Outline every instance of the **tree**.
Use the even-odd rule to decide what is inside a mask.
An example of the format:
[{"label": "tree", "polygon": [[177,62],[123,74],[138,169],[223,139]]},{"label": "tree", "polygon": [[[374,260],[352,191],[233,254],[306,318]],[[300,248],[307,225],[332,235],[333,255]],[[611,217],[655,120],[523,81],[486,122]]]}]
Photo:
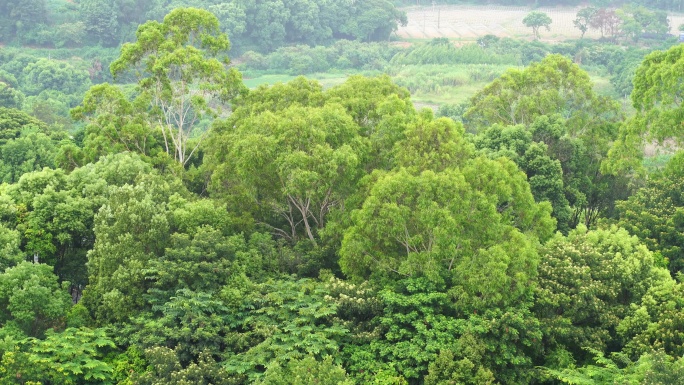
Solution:
[{"label": "tree", "polygon": [[[139,26],[137,33],[137,42],[124,44],[120,57],[110,65],[113,76],[120,76],[126,71],[141,65],[145,73],[138,83],[140,91],[150,99],[150,124],[159,127],[163,136],[165,149],[180,165],[186,166],[197,150],[206,134],[193,132],[202,118],[212,118],[222,115],[221,106],[244,90],[239,72],[234,68],[226,69],[228,58],[219,59],[219,54],[230,49],[230,43],[226,35],[220,32],[218,21],[214,15],[207,11],[193,8],[176,8],[167,15],[162,23],[151,21]],[[193,136],[197,137],[195,143],[190,142]]]},{"label": "tree", "polygon": [[593,7],[587,7],[579,10],[576,15],[576,19],[573,22],[576,28],[578,28],[581,32],[581,38],[583,38],[585,34],[588,30],[591,24],[592,19],[598,10],[597,8]]},{"label": "tree", "polygon": [[117,44],[119,26],[117,22],[117,13],[113,2],[103,2],[95,0],[82,0],[79,4],[79,9],[81,20],[85,26],[85,31],[87,32],[89,39],[92,39],[94,43],[98,43],[107,46],[112,46]]},{"label": "tree", "polygon": [[467,385],[491,385],[495,383],[495,379],[491,371],[483,367],[479,367],[468,358],[458,359],[451,350],[442,350],[436,360],[429,365],[429,373],[424,379],[426,385],[446,385],[455,383]]},{"label": "tree", "polygon": [[309,356],[300,360],[292,360],[285,366],[281,366],[277,364],[270,366],[265,373],[263,378],[255,383],[257,385],[293,385],[314,383],[324,385],[351,385],[354,383],[347,376],[345,371],[341,366],[333,364],[333,356],[328,356],[321,361],[317,361],[313,356]]},{"label": "tree", "polygon": [[475,147],[494,159],[501,157],[507,157],[515,162],[527,175],[531,190],[537,202],[546,201],[550,202],[553,208],[552,214],[557,221],[557,229],[566,234],[571,224],[571,209],[567,198],[564,184],[562,164],[558,159],[554,159],[550,156],[548,146],[542,142],[534,142],[532,132],[520,125],[504,127],[498,125],[494,125],[483,132],[475,138]]},{"label": "tree", "polygon": [[619,106],[609,98],[597,95],[593,90],[593,86],[587,73],[569,59],[557,54],[547,56],[540,62],[534,63],[522,70],[510,69],[472,97],[471,106],[464,116],[466,127],[477,130],[499,123],[506,125],[531,124],[538,116],[560,114],[567,122],[570,135],[574,137],[584,136],[589,139],[588,144],[610,141],[614,134],[609,133],[620,117]]},{"label": "tree", "polygon": [[29,359],[32,363],[45,369],[46,378],[54,378],[55,383],[78,383],[82,381],[106,381],[113,370],[109,364],[103,361],[103,351],[107,348],[114,348],[115,344],[107,335],[105,329],[68,328],[60,333],[56,333],[51,330],[47,332],[45,340],[32,340]]},{"label": "tree", "polygon": [[552,19],[545,13],[537,11],[533,11],[526,15],[522,21],[525,26],[532,28],[535,39],[540,39],[539,30],[540,27],[545,27],[550,32],[550,24],[552,23]]},{"label": "tree", "polygon": [[83,142],[83,149],[86,161],[96,161],[102,156],[127,151],[136,152],[146,159],[155,160],[158,154],[164,150],[158,142],[162,139],[155,136],[156,132],[150,127],[152,118],[146,110],[150,100],[142,95],[130,102],[118,87],[106,83],[91,87],[86,93],[83,99],[82,105],[71,110],[71,116],[76,120],[82,120],[86,122],[85,135]]},{"label": "tree", "polygon": [[239,383],[237,379],[229,374],[213,356],[208,352],[203,352],[197,361],[183,367],[180,362],[176,354],[172,349],[161,346],[156,346],[145,351],[145,356],[149,364],[146,371],[141,373],[130,373],[129,381],[134,384],[139,385],[159,385],[163,384],[172,385],[184,385],[188,384],[207,385],[231,385]]},{"label": "tree", "polygon": [[680,382],[684,375],[684,358],[675,359],[660,350],[647,353],[639,357],[638,361],[633,361],[623,353],[613,353],[609,359],[602,352],[592,349],[588,349],[594,356],[595,365],[590,364],[577,368],[568,368],[561,370],[552,370],[546,369],[546,372],[562,382],[572,384],[586,384],[609,385],[619,383],[637,383],[646,385],[673,384]]},{"label": "tree", "polygon": [[35,264],[27,262],[23,262],[15,266],[8,268],[0,274],[0,316],[0,328],[15,328],[26,336],[32,336],[41,337],[48,328],[58,328],[63,324],[67,311],[71,305],[71,298],[68,293],[68,282],[59,283],[57,276],[53,274],[51,266],[43,264]]},{"label": "tree", "polygon": [[391,83],[388,77],[370,78],[354,76],[344,83],[325,92],[317,82],[299,78],[287,84],[278,84],[272,87],[261,87],[236,101],[234,114],[224,123],[215,125],[207,148],[205,164],[213,171],[211,189],[214,195],[228,200],[235,210],[251,213],[256,220],[279,236],[293,242],[303,238],[314,244],[318,243],[320,232],[327,226],[329,217],[345,210],[347,199],[357,191],[356,184],[364,174],[375,168],[388,168],[394,157],[394,145],[415,113],[408,97],[408,92]]},{"label": "tree", "polygon": [[379,41],[388,40],[399,24],[405,25],[407,21],[405,12],[398,9],[390,0],[372,0],[361,2],[338,2],[323,0],[270,0],[264,1],[240,0],[233,2],[210,6],[210,10],[217,13],[223,27],[230,37],[238,50],[251,49],[261,52],[274,50],[285,45],[303,44],[312,45],[328,45],[335,39],[355,39],[361,41]]},{"label": "tree", "polygon": [[0,249],[0,272],[19,263],[24,259],[21,251],[19,248],[20,241],[19,234],[16,230],[9,229],[4,224],[0,224],[0,244],[2,245]]},{"label": "tree", "polygon": [[599,8],[593,15],[589,24],[591,28],[598,29],[601,33],[601,37],[610,36],[615,36],[619,31],[620,26],[622,22],[615,10],[603,8]]},{"label": "tree", "polygon": [[7,25],[7,27],[0,27],[0,39],[8,41],[28,32],[35,26],[44,23],[48,17],[48,12],[47,5],[45,0],[31,0],[27,1],[19,0],[9,0],[0,4],[0,18],[5,19],[2,23]]},{"label": "tree", "polygon": [[264,113],[249,119],[230,123],[228,156],[233,166],[234,178],[240,180],[257,204],[270,208],[287,221],[286,228],[272,228],[279,234],[293,241],[297,239],[300,225],[310,241],[316,243],[316,230],[325,226],[328,213],[353,189],[354,183],[360,176],[360,166],[368,144],[358,135],[358,127],[339,105],[318,108],[294,106],[277,113]]},{"label": "tree", "polygon": [[671,357],[680,358],[684,353],[684,284],[674,281],[663,268],[660,275],[638,303],[632,306],[628,315],[619,324],[617,330],[620,337],[626,342],[624,351],[633,358],[655,350],[661,350]]},{"label": "tree", "polygon": [[[497,282],[507,282],[513,270],[526,276],[526,268],[534,264],[535,254],[531,247],[537,240],[548,237],[554,226],[548,203],[536,204],[530,192],[526,177],[510,160],[503,158],[492,160],[467,155],[471,150],[462,137],[464,130],[444,118],[431,123],[419,123],[407,130],[407,139],[397,143],[397,167],[389,172],[375,171],[361,206],[352,213],[351,226],[345,231],[342,243],[340,265],[345,273],[358,277],[368,277],[374,274],[390,274],[396,276],[426,276],[433,280],[453,279],[464,307],[473,306],[477,308],[495,303],[507,303],[509,295],[516,296],[522,293],[509,286],[505,294],[488,278],[484,288],[484,275],[498,276]],[[509,266],[489,264],[490,257],[508,261]],[[425,138],[438,145],[435,149],[425,143]],[[467,296],[474,291],[481,293],[473,298]]]},{"label": "tree", "polygon": [[169,226],[169,215],[166,205],[172,190],[182,191],[179,185],[166,182],[156,175],[141,176],[145,182],[139,182],[133,186],[126,185],[112,189],[106,202],[98,212],[94,220],[95,243],[88,253],[88,287],[82,300],[84,305],[89,308],[99,322],[124,321],[136,312],[147,307],[148,303],[143,296],[153,283],[145,279],[146,273],[147,261],[162,256],[171,232]]},{"label": "tree", "polygon": [[671,160],[663,171],[651,176],[644,186],[638,190],[625,201],[617,203],[620,218],[618,223],[633,234],[639,237],[650,250],[657,253],[663,257],[673,277],[680,273],[684,273],[684,250],[681,246],[684,240],[682,236],[684,229],[684,197],[682,193],[684,186],[684,175],[682,167],[682,157],[684,153],[679,153]]},{"label": "tree", "polygon": [[0,107],[6,108],[21,109],[25,98],[24,94],[21,91],[13,88],[0,80]]},{"label": "tree", "polygon": [[47,125],[43,122],[19,110],[15,109],[0,107],[0,145],[4,145],[8,140],[17,138],[21,136],[22,131],[30,131],[47,132]]},{"label": "tree", "polygon": [[359,13],[348,19],[348,24],[345,29],[359,40],[371,41],[372,40],[389,40],[392,32],[396,31],[399,25],[405,26],[408,21],[405,13],[397,9],[390,1],[384,0],[372,0],[365,2],[365,6],[357,8]]},{"label": "tree", "polygon": [[46,89],[59,91],[67,95],[76,94],[80,94],[86,90],[91,84],[87,70],[74,68],[70,63],[44,58],[42,58],[35,62],[28,64],[23,70],[23,90],[28,95],[37,95]]},{"label": "tree", "polygon": [[617,11],[618,16],[622,20],[621,31],[636,41],[640,38],[642,34],[652,34],[659,35],[668,34],[670,27],[666,12],[662,11],[652,11],[642,6],[625,5]]},{"label": "tree", "polygon": [[[58,143],[48,136],[42,133],[38,132],[10,140],[4,145],[0,147],[0,181],[8,183],[16,183],[22,175],[29,172],[41,170],[45,167],[54,167]],[[65,143],[70,141],[65,140]]]},{"label": "tree", "polygon": [[229,373],[245,374],[252,384],[258,378],[262,378],[264,369],[278,365],[285,366],[289,361],[306,359],[309,355],[319,359],[338,353],[343,339],[350,331],[335,318],[339,304],[329,296],[331,288],[317,281],[309,279],[297,279],[292,278],[276,280],[269,280],[261,284],[251,286],[246,290],[235,294],[235,307],[230,313],[239,333],[237,338],[245,338],[249,345],[241,344],[243,353],[229,356],[223,363]]}]

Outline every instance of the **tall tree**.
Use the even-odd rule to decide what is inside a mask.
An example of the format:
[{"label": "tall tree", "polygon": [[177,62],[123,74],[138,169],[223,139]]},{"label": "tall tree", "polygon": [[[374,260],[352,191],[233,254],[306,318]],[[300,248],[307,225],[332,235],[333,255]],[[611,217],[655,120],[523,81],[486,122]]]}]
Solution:
[{"label": "tall tree", "polygon": [[[142,77],[138,83],[141,93],[149,95],[154,123],[161,130],[166,152],[184,167],[195,154],[206,133],[194,133],[200,119],[220,116],[226,103],[244,90],[239,72],[234,68],[225,68],[229,63],[228,58],[219,56],[230,48],[228,37],[220,31],[218,21],[214,15],[207,11],[193,8],[176,8],[165,17],[162,23],[151,21],[138,27],[136,42],[124,44],[120,57],[110,65],[112,74],[118,76],[131,69],[142,69]],[[195,143],[191,141],[193,135],[197,137]]]},{"label": "tall tree", "polygon": [[[368,277],[375,273],[402,276],[426,276],[435,281],[450,280],[455,286],[454,293],[466,308],[482,310],[488,306],[509,304],[512,297],[519,297],[526,289],[518,285],[534,272],[536,261],[535,243],[550,236],[555,224],[549,215],[551,210],[549,203],[536,204],[530,192],[526,177],[511,160],[502,158],[497,160],[468,156],[469,146],[462,140],[463,128],[444,129],[449,126],[441,119],[432,124],[417,125],[408,130],[407,140],[397,144],[401,149],[396,158],[410,160],[389,172],[376,172],[371,176],[374,180],[360,209],[353,212],[351,226],[346,230],[342,244],[340,264],[345,273],[358,277]],[[429,138],[440,145],[429,154],[420,150],[425,147],[419,137]],[[403,152],[420,156],[402,156]],[[497,265],[494,260],[507,261]],[[497,285],[492,284],[494,275]]]}]

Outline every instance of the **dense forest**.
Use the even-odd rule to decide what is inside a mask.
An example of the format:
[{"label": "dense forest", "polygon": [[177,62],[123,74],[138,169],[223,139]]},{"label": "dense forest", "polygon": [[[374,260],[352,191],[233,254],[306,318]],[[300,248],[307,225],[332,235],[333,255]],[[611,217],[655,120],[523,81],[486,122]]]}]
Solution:
[{"label": "dense forest", "polygon": [[[684,47],[671,36],[666,10],[680,10],[679,1],[593,2],[579,6],[575,22],[582,39],[551,43],[528,39],[484,35],[456,45],[446,37],[397,45],[395,32],[408,21],[403,6],[422,6],[425,1],[333,0],[115,0],[6,0],[0,8],[0,385],[374,384],[378,385],[519,384],[684,384],[684,153],[679,150],[683,139]],[[290,81],[248,86],[250,79],[286,75]],[[486,4],[548,6],[544,1],[501,1]],[[611,31],[597,20],[610,13],[619,21]],[[326,85],[321,73],[342,74],[344,79]],[[584,38],[584,28],[601,29],[601,39]],[[418,104],[425,94],[447,102]]]}]

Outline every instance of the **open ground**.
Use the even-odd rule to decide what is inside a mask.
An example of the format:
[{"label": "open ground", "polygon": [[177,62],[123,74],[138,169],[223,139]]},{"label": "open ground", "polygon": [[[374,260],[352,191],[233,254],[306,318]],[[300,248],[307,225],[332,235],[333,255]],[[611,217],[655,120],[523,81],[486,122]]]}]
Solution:
[{"label": "open ground", "polygon": [[[532,29],[523,25],[522,20],[532,10],[544,12],[550,16],[552,20],[549,31],[542,28],[540,32],[542,41],[551,42],[580,38],[581,32],[574,26],[573,22],[580,7],[564,7],[542,8],[533,9],[529,7],[454,5],[438,5],[430,6],[404,8],[408,17],[408,26],[398,28],[397,35],[402,39],[428,39],[442,37],[465,42],[475,41],[479,37],[490,34],[500,37],[507,37],[528,39],[533,40]],[[670,33],[675,34],[678,26],[684,23],[684,14],[669,13]],[[590,29],[584,36],[588,38],[601,38],[600,32]]]}]

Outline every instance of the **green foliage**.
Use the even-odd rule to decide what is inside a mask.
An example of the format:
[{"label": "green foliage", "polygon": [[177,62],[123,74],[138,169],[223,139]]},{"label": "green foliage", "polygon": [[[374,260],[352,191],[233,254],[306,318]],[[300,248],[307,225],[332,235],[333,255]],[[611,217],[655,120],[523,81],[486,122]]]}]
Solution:
[{"label": "green foliage", "polygon": [[680,242],[684,201],[681,194],[684,174],[681,167],[682,153],[671,159],[663,172],[652,175],[644,186],[638,190],[625,201],[619,202],[617,206],[620,216],[619,224],[638,237],[653,251],[661,254],[674,278],[680,272],[684,272],[684,257]]},{"label": "green foliage", "polygon": [[258,385],[306,385],[310,384],[333,385],[352,385],[354,382],[347,378],[345,370],[339,366],[334,365],[331,356],[327,356],[322,361],[318,361],[312,356],[308,356],[300,360],[292,360],[288,362],[287,366],[283,367],[277,364],[270,366],[265,373],[263,378],[255,383]]},{"label": "green foliage", "polygon": [[0,107],[0,145],[4,145],[8,140],[18,138],[21,134],[22,131],[43,131],[47,130],[46,124],[17,109],[6,108]]},{"label": "green foliage", "polygon": [[395,55],[402,49],[386,43],[364,43],[357,41],[340,40],[329,46],[319,46],[311,47],[304,45],[287,46],[281,47],[266,55],[251,51],[244,53],[241,58],[240,68],[249,71],[264,71],[290,74],[295,76],[317,72],[323,72],[335,69],[340,70],[358,69],[367,70],[378,70],[384,68]]},{"label": "green foliage", "polygon": [[55,60],[45,59],[39,59],[39,60],[26,66],[23,71],[23,90],[28,95],[37,95],[43,90],[47,89],[59,91],[68,94],[82,93],[90,86],[90,82],[88,74],[85,70],[75,68],[69,63]]},{"label": "green foliage", "polygon": [[[275,114],[265,113],[251,119],[243,120],[233,127],[226,141],[232,144],[228,149],[227,161],[233,165],[232,175],[243,183],[245,189],[255,196],[260,196],[264,206],[275,207],[275,213],[287,219],[287,227],[279,232],[290,240],[296,240],[300,231],[304,230],[310,241],[316,243],[315,230],[325,226],[327,213],[343,199],[353,186],[354,181],[359,178],[359,170],[369,144],[358,136],[358,128],[340,105],[321,107],[305,107],[293,106]],[[302,230],[295,225],[300,222],[304,225]]]},{"label": "green foliage", "polygon": [[[207,0],[9,1],[0,4],[0,40],[4,43],[51,47],[101,46],[81,49],[0,48],[0,104],[18,109],[0,109],[0,384],[313,384],[524,384],[559,381],[571,383],[677,383],[681,376],[683,287],[661,267],[668,263],[673,276],[680,270],[680,157],[663,172],[643,181],[601,174],[600,165],[623,117],[616,103],[598,95],[579,63],[612,80],[619,95],[631,92],[633,70],[647,50],[584,40],[553,45],[486,36],[459,48],[443,38],[408,47],[363,41],[388,40],[406,16],[389,1],[269,0]],[[678,137],[677,59],[653,72],[656,53],[642,66],[635,82],[636,117],[626,123],[617,144]],[[247,91],[225,54],[231,46],[225,33],[232,38],[233,53],[248,51],[240,65],[257,75],[277,70],[292,75],[317,71],[361,69],[388,73],[376,78],[354,76],[333,86],[303,79]],[[579,12],[575,25],[583,32],[592,27],[611,37],[621,28],[635,38],[661,29],[663,16],[636,6],[616,11],[589,8]],[[614,201],[628,196],[628,182],[644,189],[619,205],[619,224],[640,238],[613,226]],[[431,105],[449,102],[438,114],[458,119],[435,118],[430,109],[417,112],[410,100]],[[107,66],[121,83],[137,81],[137,87],[105,84]],[[104,47],[133,39],[119,55]],[[467,104],[460,103],[484,82],[492,82]],[[619,159],[639,150],[625,145]],[[648,138],[652,126],[668,132]],[[589,232],[580,223],[605,227]],[[525,69],[504,69],[539,61]]]},{"label": "green foliage", "polygon": [[149,101],[143,94],[130,102],[119,88],[105,83],[94,86],[86,92],[82,105],[71,110],[71,116],[76,120],[83,120],[87,123],[83,144],[86,161],[95,161],[102,156],[127,151],[133,151],[145,157],[157,158],[162,150],[160,135],[151,129],[150,121],[151,117],[144,112]]},{"label": "green foliage", "polygon": [[[295,43],[311,45],[330,43],[330,40],[343,38],[370,41],[387,40],[398,27],[407,23],[406,14],[395,7],[389,0],[375,0],[359,3],[330,2],[319,0],[300,0],[292,2],[276,0],[271,0],[262,2],[249,0],[247,1],[235,1],[219,8],[212,6],[211,10],[217,10],[224,28],[233,32],[231,36],[239,48],[247,46],[255,47],[260,51],[270,51],[283,46]],[[234,11],[230,13],[224,11],[224,7]]]},{"label": "green foliage", "polygon": [[165,347],[155,347],[146,350],[145,353],[146,358],[150,365],[148,371],[141,373],[132,373],[132,379],[131,383],[137,385],[187,385],[191,384],[204,385],[231,385],[240,383],[233,377],[227,374],[225,370],[215,360],[209,352],[203,352],[197,362],[194,362],[184,367],[180,363],[174,351]]},{"label": "green foliage", "polygon": [[536,117],[559,113],[568,120],[571,135],[591,135],[593,138],[602,134],[606,124],[619,118],[619,111],[616,103],[604,97],[598,96],[594,93],[588,74],[562,55],[548,55],[541,62],[533,64],[523,70],[511,69],[475,95],[471,101],[471,108],[465,113],[466,125],[479,129],[498,123],[509,125],[522,124],[530,124]]},{"label": "green foliage", "polygon": [[527,175],[532,194],[537,202],[546,201],[550,202],[553,208],[552,215],[557,221],[557,229],[565,234],[569,229],[571,218],[571,208],[565,193],[562,165],[560,161],[549,156],[548,146],[542,142],[534,142],[532,133],[521,125],[504,127],[495,124],[475,137],[475,147],[493,158],[506,157],[514,161]]},{"label": "green foliage", "polygon": [[0,249],[0,271],[2,271],[17,264],[23,260],[23,256],[21,251],[19,248],[20,241],[19,234],[16,230],[9,229],[4,224],[0,224],[0,245],[2,245]]},{"label": "green foliage", "polygon": [[6,268],[0,275],[0,317],[0,326],[4,328],[15,328],[26,336],[42,336],[46,330],[53,327],[58,328],[63,324],[66,313],[71,304],[71,298],[67,293],[68,283],[59,283],[50,266],[43,264],[34,264],[27,262],[22,262],[13,267]]},{"label": "green foliage", "polygon": [[[317,246],[320,232],[326,225],[329,217],[355,189],[357,181],[363,176],[364,171],[380,162],[385,162],[395,142],[401,135],[402,123],[409,119],[413,107],[405,99],[408,95],[384,77],[371,79],[352,77],[342,85],[323,93],[318,83],[299,78],[288,84],[260,88],[237,101],[235,112],[225,124],[216,125],[208,148],[206,165],[213,170],[212,191],[235,202],[238,198],[245,203],[238,209],[251,212],[255,219],[265,225],[274,233],[292,242],[304,237]],[[401,92],[401,100],[394,92]]]},{"label": "green foliage", "polygon": [[151,318],[148,314],[144,313],[133,320],[129,329],[124,329],[122,333],[127,341],[133,342],[138,347],[144,349],[150,349],[156,346],[164,346],[173,350],[176,357],[184,367],[193,362],[197,362],[203,354],[218,355],[225,349],[230,340],[230,309],[220,300],[205,292],[194,292],[187,289],[179,289],[167,302],[153,304],[152,309],[157,317]]},{"label": "green foliage", "polygon": [[457,383],[467,385],[490,385],[496,383],[492,372],[482,367],[478,367],[466,357],[458,361],[451,350],[442,350],[436,360],[430,364],[429,373],[424,379],[424,385],[445,385]]},{"label": "green foliage", "polygon": [[170,235],[169,220],[166,205],[171,192],[178,189],[178,185],[172,185],[158,177],[144,176],[135,186],[127,185],[113,188],[107,201],[99,211],[94,220],[94,228],[95,242],[88,256],[89,289],[85,292],[84,303],[102,322],[126,319],[146,306],[143,295],[152,284],[145,279],[145,270],[147,261],[162,256]]},{"label": "green foliage", "polygon": [[68,328],[61,332],[47,331],[46,336],[43,340],[31,338],[20,341],[10,351],[5,351],[0,362],[0,384],[53,384],[66,385],[104,383],[108,383],[111,378],[112,368],[103,358],[104,354],[114,346],[113,342],[109,339],[104,329]]},{"label": "green foliage", "polygon": [[636,41],[643,35],[664,35],[668,33],[670,29],[667,13],[663,11],[652,11],[642,6],[627,5],[618,10],[618,15],[622,20],[621,31]]},{"label": "green foliage", "polygon": [[1,81],[0,82],[0,107],[4,108],[21,109],[24,102],[25,96],[22,92],[16,89]]},{"label": "green foliage", "polygon": [[598,9],[594,7],[587,7],[580,9],[577,13],[576,18],[573,22],[574,26],[580,30],[582,34],[581,37],[583,38],[585,33],[588,31],[591,21]]},{"label": "green foliage", "polygon": [[636,111],[636,115],[621,125],[618,137],[609,153],[609,162],[605,168],[614,172],[634,169],[639,170],[640,159],[644,156],[641,152],[645,143],[656,141],[661,143],[669,138],[677,142],[682,140],[681,135],[676,129],[681,123],[682,108],[679,102],[679,96],[682,92],[679,77],[679,69],[683,64],[684,45],[673,47],[666,51],[655,51],[647,56],[637,70],[633,81],[634,89],[631,95],[632,103]]},{"label": "green foliage", "polygon": [[109,192],[108,184],[115,186],[127,183],[134,183],[139,173],[150,171],[150,167],[134,156],[122,154],[103,159],[99,162],[79,169],[67,176],[61,169],[54,170],[46,169],[25,174],[16,183],[8,188],[6,194],[11,200],[12,210],[16,212],[12,225],[21,235],[21,245],[24,257],[37,257],[43,262],[52,265],[59,276],[77,286],[84,286],[88,280],[85,265],[86,254],[93,246],[94,239],[93,228],[93,217],[101,205],[105,203]]},{"label": "green foliage", "polygon": [[247,311],[237,325],[243,336],[249,343],[244,352],[226,357],[225,366],[231,373],[247,375],[252,380],[262,377],[264,369],[272,365],[285,365],[287,361],[303,359],[309,355],[319,358],[334,354],[340,349],[340,340],[350,331],[333,321],[337,310],[337,304],[328,298],[329,292],[324,285],[312,280],[304,279],[300,280],[288,279],[268,282],[250,288],[240,306],[241,313]]},{"label": "green foliage", "polygon": [[576,385],[589,384],[642,384],[646,385],[667,384],[679,384],[684,373],[684,360],[680,359],[675,361],[660,351],[642,355],[635,363],[622,354],[615,354],[610,358],[605,357],[602,352],[592,349],[588,349],[594,356],[595,365],[588,365],[578,368],[559,370],[546,369],[546,372],[564,383]]},{"label": "green foliage", "polygon": [[97,381],[106,381],[113,369],[106,363],[101,361],[102,355],[101,350],[106,347],[113,348],[114,344],[103,329],[92,329],[83,328],[79,329],[69,328],[60,333],[47,332],[45,340],[33,340],[30,349],[30,359],[32,363],[46,368],[48,378],[54,378],[54,383],[62,383],[66,384]]},{"label": "green foliage", "polygon": [[433,39],[431,42],[415,46],[410,49],[396,55],[392,58],[391,63],[395,65],[402,65],[417,64],[421,65],[434,64],[502,64],[509,65],[518,63],[518,59],[514,53],[498,53],[486,48],[479,44],[469,44],[458,47],[455,46],[447,40],[439,39]]},{"label": "green foliage", "polygon": [[615,227],[603,230],[588,231],[580,226],[565,238],[559,234],[544,245],[540,251],[542,257],[539,267],[539,283],[534,310],[542,323],[548,350],[554,350],[559,346],[573,353],[573,357],[581,361],[583,354],[578,348],[587,346],[600,352],[616,344],[616,329],[619,322],[628,315],[631,303],[638,303],[654,283],[661,275],[654,265],[653,255],[634,236],[630,236],[625,230]]},{"label": "green foliage", "polygon": [[85,27],[86,36],[96,44],[111,45],[118,43],[116,39],[118,35],[117,32],[118,24],[116,19],[117,15],[114,9],[115,4],[111,3],[105,3],[95,0],[82,0],[79,4],[80,17]]},{"label": "green foliage", "polygon": [[406,138],[396,143],[396,163],[414,172],[419,172],[423,170],[430,170],[439,172],[465,163],[474,153],[472,146],[464,139],[464,130],[462,124],[443,118],[434,120],[430,110],[424,110],[416,123],[409,126],[405,133]]},{"label": "green foliage", "polygon": [[395,370],[407,379],[417,379],[427,372],[428,365],[435,360],[439,351],[450,346],[463,327],[463,321],[453,317],[449,307],[449,298],[443,290],[422,277],[422,279],[407,279],[398,283],[396,289],[388,288],[379,293],[378,297],[383,307],[383,313],[372,321],[379,330],[373,332],[380,335],[362,346],[345,346],[344,354],[349,355],[349,369],[356,374],[362,382],[367,382],[380,372]]},{"label": "green foliage", "polygon": [[[40,170],[45,167],[55,167],[55,157],[57,153],[57,144],[55,140],[42,133],[31,133],[29,134],[9,141],[0,147],[0,180],[7,183],[16,183],[22,174]],[[65,140],[65,144],[70,141]]]},{"label": "green foliage", "polygon": [[440,172],[424,171],[415,175],[403,168],[386,174],[379,173],[362,207],[351,215],[353,224],[345,233],[342,245],[340,264],[345,273],[358,277],[367,277],[374,273],[393,272],[400,276],[427,276],[433,280],[452,279],[456,289],[456,295],[464,309],[480,309],[492,306],[502,306],[526,295],[527,290],[525,281],[533,277],[537,258],[534,246],[538,239],[547,239],[553,228],[553,220],[549,217],[550,207],[546,204],[535,204],[525,177],[512,162],[502,159],[495,161],[482,158],[468,159],[460,168],[451,168]]},{"label": "green foliage", "polygon": [[633,357],[637,357],[654,349],[660,350],[675,358],[681,357],[684,353],[684,303],[682,295],[684,288],[684,284],[676,282],[664,272],[654,283],[638,304],[632,305],[629,315],[622,320],[617,329],[620,335],[626,342],[625,351]]}]

